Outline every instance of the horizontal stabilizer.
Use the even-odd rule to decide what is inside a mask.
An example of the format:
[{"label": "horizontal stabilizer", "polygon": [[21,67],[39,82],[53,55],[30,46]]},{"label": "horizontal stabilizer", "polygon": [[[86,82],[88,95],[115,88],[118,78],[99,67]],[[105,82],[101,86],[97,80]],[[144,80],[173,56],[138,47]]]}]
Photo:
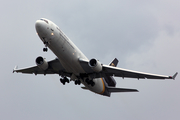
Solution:
[{"label": "horizontal stabilizer", "polygon": [[108,91],[111,92],[140,92],[136,89],[130,89],[122,88],[108,87]]}]

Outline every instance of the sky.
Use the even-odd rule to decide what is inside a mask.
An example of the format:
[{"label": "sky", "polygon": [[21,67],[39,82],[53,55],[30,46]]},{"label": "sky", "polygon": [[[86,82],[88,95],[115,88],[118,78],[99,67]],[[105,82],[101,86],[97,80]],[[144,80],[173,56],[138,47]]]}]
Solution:
[{"label": "sky", "polygon": [[117,83],[117,87],[139,89],[139,93],[120,93],[112,94],[111,97],[106,97],[84,90],[79,86],[75,86],[73,82],[63,86],[59,81],[60,77],[57,75],[29,75],[18,73],[12,73],[14,66],[17,65],[21,68],[35,65],[35,59],[39,56],[43,56],[47,60],[51,60],[56,57],[50,50],[46,53],[43,52],[44,45],[36,34],[35,27],[35,21],[41,18],[46,18],[57,24],[60,28],[79,48],[89,59],[94,58],[98,59],[102,64],[108,64],[116,57],[119,61],[118,67],[123,68],[152,73],[166,75],[172,75],[176,72],[180,72],[180,53],[179,55],[180,47],[180,0],[153,0],[149,1],[137,0],[77,0],[56,0],[52,1],[40,0],[35,0],[27,1],[21,0],[13,1],[11,0],[1,1],[0,8],[1,34],[0,45],[1,67],[0,71],[1,75],[0,84],[0,120],[37,120],[41,119],[46,120],[56,120],[63,119],[70,120],[74,119],[87,120],[97,120],[101,119],[106,120],[180,120],[180,75],[177,76],[176,80],[144,80],[115,78]]}]

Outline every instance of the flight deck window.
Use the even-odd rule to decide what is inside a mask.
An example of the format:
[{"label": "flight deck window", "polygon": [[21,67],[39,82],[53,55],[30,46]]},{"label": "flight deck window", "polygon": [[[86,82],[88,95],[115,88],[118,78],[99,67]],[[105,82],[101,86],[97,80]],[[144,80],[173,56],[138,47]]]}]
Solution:
[{"label": "flight deck window", "polygon": [[48,21],[44,19],[39,19],[45,21],[48,25]]},{"label": "flight deck window", "polygon": [[43,20],[47,23],[48,25],[48,21],[47,20]]}]

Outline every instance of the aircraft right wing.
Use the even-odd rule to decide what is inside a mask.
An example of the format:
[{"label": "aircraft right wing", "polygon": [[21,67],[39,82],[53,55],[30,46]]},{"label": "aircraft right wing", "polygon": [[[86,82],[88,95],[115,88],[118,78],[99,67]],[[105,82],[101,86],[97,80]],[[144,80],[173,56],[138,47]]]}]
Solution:
[{"label": "aircraft right wing", "polygon": [[58,59],[53,59],[55,60],[52,60],[46,63],[48,63],[48,68],[45,70],[43,70],[37,66],[27,67],[28,68],[17,69],[16,66],[13,70],[13,74],[15,72],[19,73],[20,71],[20,73],[31,74],[36,74],[34,75],[41,74],[45,74],[43,75],[48,74],[57,74],[66,76],[70,77],[69,76],[72,74],[65,72],[65,70],[61,64]]}]

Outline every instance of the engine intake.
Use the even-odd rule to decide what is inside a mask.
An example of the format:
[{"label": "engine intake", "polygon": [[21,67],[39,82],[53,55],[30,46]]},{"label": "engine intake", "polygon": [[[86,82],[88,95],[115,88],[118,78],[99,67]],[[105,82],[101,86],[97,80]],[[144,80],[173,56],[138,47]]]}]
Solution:
[{"label": "engine intake", "polygon": [[89,64],[89,65],[92,69],[93,71],[98,72],[102,71],[102,65],[99,61],[95,59],[91,59],[88,64]]},{"label": "engine intake", "polygon": [[43,57],[39,56],[40,57],[37,57],[35,61],[37,66],[41,69],[44,70],[46,70],[47,69],[49,65],[48,64]]}]

